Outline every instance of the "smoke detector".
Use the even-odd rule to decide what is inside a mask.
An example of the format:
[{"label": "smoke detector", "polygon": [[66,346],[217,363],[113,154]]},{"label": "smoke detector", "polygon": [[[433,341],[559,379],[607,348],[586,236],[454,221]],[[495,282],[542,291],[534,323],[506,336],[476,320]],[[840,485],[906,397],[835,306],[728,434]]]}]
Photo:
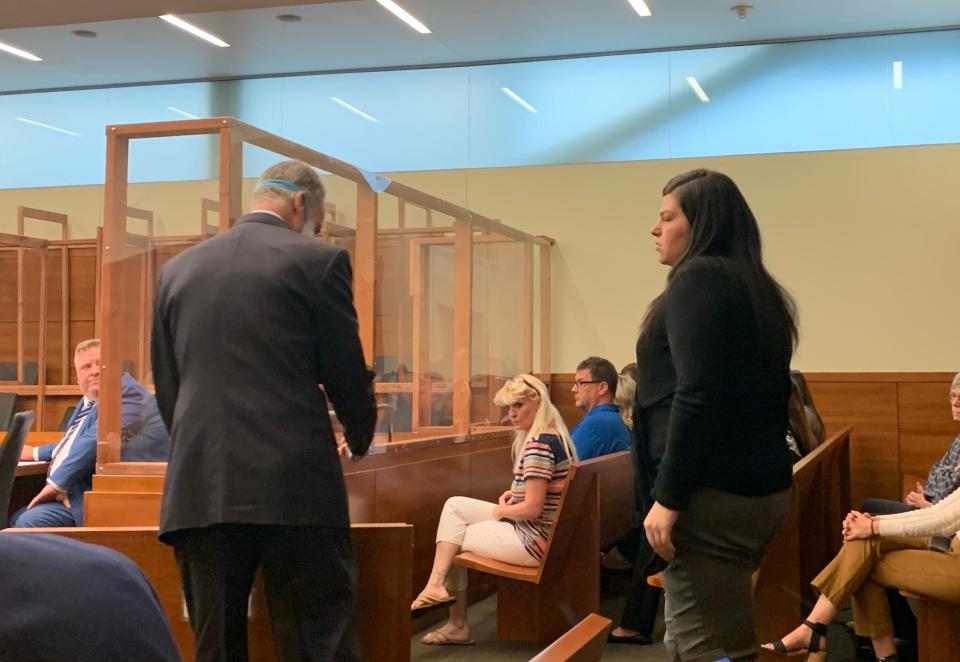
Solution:
[{"label": "smoke detector", "polygon": [[745,4],[738,4],[730,8],[731,11],[735,12],[739,20],[743,21],[747,20],[749,13],[755,8],[751,5]]}]

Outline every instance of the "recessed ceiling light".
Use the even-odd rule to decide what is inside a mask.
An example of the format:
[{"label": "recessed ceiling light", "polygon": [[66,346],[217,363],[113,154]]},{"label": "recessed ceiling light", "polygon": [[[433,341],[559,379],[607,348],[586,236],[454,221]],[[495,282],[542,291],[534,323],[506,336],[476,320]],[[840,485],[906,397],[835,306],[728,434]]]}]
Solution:
[{"label": "recessed ceiling light", "polygon": [[76,137],[80,137],[81,134],[51,125],[21,117],[15,117],[17,121],[64,134],[70,135]]},{"label": "recessed ceiling light", "polygon": [[502,87],[501,91],[507,96],[525,109],[530,113],[537,114],[538,110],[508,87]]},{"label": "recessed ceiling light", "polygon": [[302,21],[302,17],[298,15],[294,14],[280,14],[275,17],[279,21],[287,23],[296,23]]},{"label": "recessed ceiling light", "polygon": [[378,3],[406,23],[411,27],[421,34],[430,34],[431,32],[429,28],[392,0],[377,0]]},{"label": "recessed ceiling light", "polygon": [[644,0],[628,0],[629,3],[639,16],[644,17],[649,17],[653,15],[651,11]]},{"label": "recessed ceiling light", "polygon": [[192,119],[199,119],[198,116],[173,106],[167,106],[167,109],[175,113],[187,118]]},{"label": "recessed ceiling light", "polygon": [[42,61],[42,58],[34,54],[5,43],[0,42],[0,50],[4,51],[13,55],[32,61]]},{"label": "recessed ceiling light", "polygon": [[709,98],[695,77],[689,76],[685,80],[702,103],[707,103],[711,100]]},{"label": "recessed ceiling light", "polygon": [[902,89],[903,85],[903,62],[898,60],[893,62],[893,85],[894,89]]},{"label": "recessed ceiling light", "polygon": [[337,97],[330,97],[331,101],[366,120],[373,123],[379,123],[379,121],[374,117],[368,114]]},{"label": "recessed ceiling light", "polygon": [[218,47],[229,47],[229,44],[212,34],[172,14],[159,15],[159,18],[185,31]]},{"label": "recessed ceiling light", "polygon": [[97,33],[95,31],[82,29],[74,30],[73,29],[72,34],[81,38],[93,38],[97,37]]}]

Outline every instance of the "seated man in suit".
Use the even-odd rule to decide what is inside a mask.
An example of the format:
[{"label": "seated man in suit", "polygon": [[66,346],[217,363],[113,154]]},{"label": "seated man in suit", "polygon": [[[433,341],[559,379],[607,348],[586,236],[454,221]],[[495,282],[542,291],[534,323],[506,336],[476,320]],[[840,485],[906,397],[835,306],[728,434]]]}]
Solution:
[{"label": "seated man in suit", "polygon": [[[0,610],[0,659],[27,662],[46,660],[69,660],[73,662],[180,662],[180,657],[166,618],[152,587],[137,566],[125,556],[113,550],[53,535],[0,532]],[[71,613],[64,610],[64,606],[79,610]]]},{"label": "seated man in suit", "polygon": [[610,361],[597,357],[588,357],[578,365],[572,390],[576,406],[585,411],[585,415],[571,432],[579,461],[630,449],[631,433],[621,417],[619,407],[614,403],[618,381],[618,373]]},{"label": "seated man in suit", "polygon": [[[59,443],[35,447],[25,446],[20,459],[50,461],[47,483],[27,507],[15,513],[11,519],[11,527],[48,527],[81,526],[83,522],[83,493],[91,489],[96,460],[98,402],[100,387],[100,340],[92,339],[78,343],[75,353],[75,365],[78,382],[83,396],[76,409],[66,432]],[[122,459],[126,461],[164,461],[169,453],[169,438],[154,397],[128,374],[123,373],[121,390]]]}]

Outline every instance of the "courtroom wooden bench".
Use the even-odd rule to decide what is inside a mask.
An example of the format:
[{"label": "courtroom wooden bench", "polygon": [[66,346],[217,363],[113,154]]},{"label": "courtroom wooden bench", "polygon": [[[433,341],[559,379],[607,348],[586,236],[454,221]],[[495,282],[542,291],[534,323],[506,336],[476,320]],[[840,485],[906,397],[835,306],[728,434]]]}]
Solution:
[{"label": "courtroom wooden bench", "polygon": [[952,662],[960,657],[960,604],[947,603],[901,589],[900,594],[912,600],[914,605],[917,624],[917,642],[918,662]]},{"label": "courtroom wooden bench", "polygon": [[595,613],[591,613],[529,662],[598,662],[601,658],[605,648],[607,637],[612,621]]},{"label": "courtroom wooden bench", "polygon": [[555,517],[541,564],[536,567],[516,566],[466,551],[456,556],[454,564],[496,576],[498,580],[497,615],[497,639],[548,642],[553,641],[590,613],[599,611],[599,486],[606,468],[618,466],[622,459],[618,454],[593,459],[572,465]]},{"label": "courtroom wooden bench", "polygon": [[[410,662],[410,576],[412,572],[413,527],[406,524],[354,524],[352,528],[358,569],[359,595],[359,637],[365,659],[380,662]],[[169,622],[180,651],[185,660],[193,659],[193,634],[186,616],[179,572],[172,549],[157,539],[157,526],[147,527],[96,527],[7,529],[0,534],[55,534],[114,549],[124,554],[135,562],[153,586]],[[259,572],[252,594],[248,637],[251,662],[266,662],[275,660],[264,589]]]}]

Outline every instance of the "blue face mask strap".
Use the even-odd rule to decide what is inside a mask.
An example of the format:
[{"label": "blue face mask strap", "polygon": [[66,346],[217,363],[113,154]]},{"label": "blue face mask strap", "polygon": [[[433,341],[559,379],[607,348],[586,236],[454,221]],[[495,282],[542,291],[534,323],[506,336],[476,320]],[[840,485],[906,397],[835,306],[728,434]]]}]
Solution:
[{"label": "blue face mask strap", "polygon": [[259,189],[266,186],[276,186],[295,192],[302,190],[298,186],[289,180],[273,179],[266,179],[259,182],[255,188]]}]

